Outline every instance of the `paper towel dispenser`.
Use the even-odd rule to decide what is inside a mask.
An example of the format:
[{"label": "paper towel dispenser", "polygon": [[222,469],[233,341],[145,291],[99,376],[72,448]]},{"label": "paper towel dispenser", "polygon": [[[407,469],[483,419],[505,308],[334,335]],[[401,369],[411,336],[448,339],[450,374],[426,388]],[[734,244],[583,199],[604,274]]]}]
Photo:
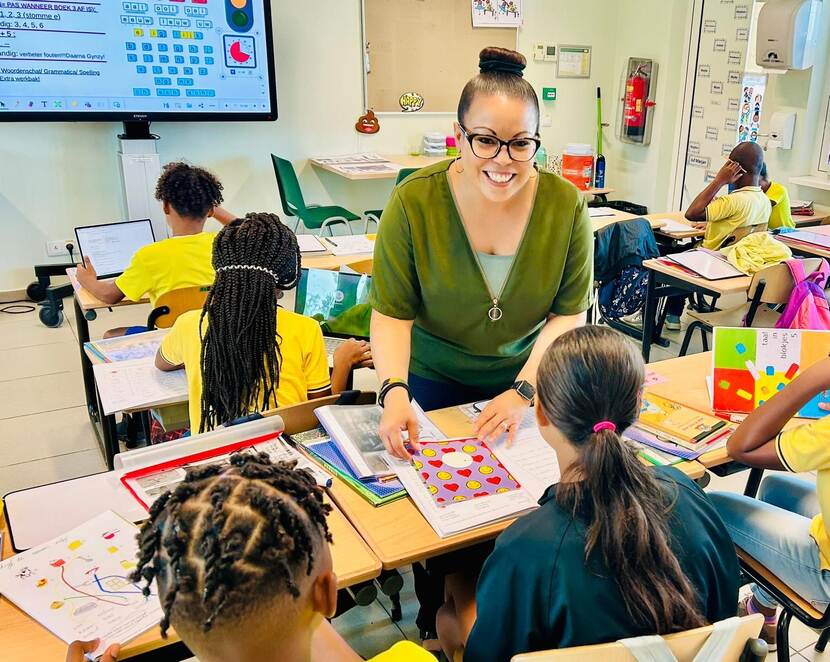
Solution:
[{"label": "paper towel dispenser", "polygon": [[766,145],[766,149],[779,149],[788,150],[792,148],[793,143],[796,114],[795,112],[781,111],[777,111],[772,114],[769,123],[769,133]]},{"label": "paper towel dispenser", "polygon": [[791,69],[798,70],[809,68],[813,66],[819,18],[822,6],[821,0],[768,0],[759,13],[757,27],[756,56],[757,65],[769,69],[787,70]]}]

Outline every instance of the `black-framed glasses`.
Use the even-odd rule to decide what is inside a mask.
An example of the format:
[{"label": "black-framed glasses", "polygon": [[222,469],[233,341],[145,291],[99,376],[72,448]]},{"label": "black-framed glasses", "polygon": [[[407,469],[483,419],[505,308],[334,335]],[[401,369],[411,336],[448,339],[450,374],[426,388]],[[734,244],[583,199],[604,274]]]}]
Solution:
[{"label": "black-framed glasses", "polygon": [[459,127],[467,140],[475,156],[482,159],[494,159],[501,151],[502,147],[506,147],[509,157],[513,160],[519,162],[526,162],[532,160],[542,143],[539,137],[527,137],[515,138],[505,141],[491,134],[469,133],[464,126],[459,124]]}]

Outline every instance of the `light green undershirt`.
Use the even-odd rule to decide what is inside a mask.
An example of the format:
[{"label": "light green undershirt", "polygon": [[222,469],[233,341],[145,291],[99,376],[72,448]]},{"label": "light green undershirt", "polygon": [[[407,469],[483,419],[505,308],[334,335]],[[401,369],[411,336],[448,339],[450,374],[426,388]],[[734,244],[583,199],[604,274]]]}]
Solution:
[{"label": "light green undershirt", "polygon": [[510,255],[505,256],[499,255],[494,255],[476,251],[479,260],[486,279],[494,296],[498,297],[501,292],[508,275],[514,256]]}]

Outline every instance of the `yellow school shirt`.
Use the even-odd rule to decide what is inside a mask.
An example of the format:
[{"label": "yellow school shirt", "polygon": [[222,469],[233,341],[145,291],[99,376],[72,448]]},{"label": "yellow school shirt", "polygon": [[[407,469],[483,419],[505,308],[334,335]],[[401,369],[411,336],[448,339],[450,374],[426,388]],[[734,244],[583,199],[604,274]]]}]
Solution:
[{"label": "yellow school shirt", "polygon": [[717,197],[706,207],[706,217],[707,225],[703,241],[703,248],[718,249],[725,239],[735,230],[741,227],[768,223],[771,210],[770,201],[759,186],[748,186],[737,189],[725,196]]},{"label": "yellow school shirt", "polygon": [[770,186],[766,192],[766,195],[773,204],[769,222],[769,229],[776,229],[781,227],[792,228],[796,227],[792,216],[789,196],[786,187],[776,182],[771,182]]},{"label": "yellow school shirt", "polygon": [[367,660],[367,662],[436,662],[436,658],[430,653],[422,647],[410,641],[402,641],[395,644],[387,650]]},{"label": "yellow school shirt", "polygon": [[[277,317],[277,335],[282,358],[276,400],[271,400],[270,407],[291,405],[306,401],[309,392],[330,388],[330,379],[327,356],[320,327],[316,320],[278,308]],[[172,365],[183,365],[186,371],[188,386],[190,429],[195,435],[199,430],[201,419],[202,377],[201,368],[201,337],[199,325],[202,310],[195,310],[182,314],[162,341],[160,351],[163,358]],[[206,317],[202,328],[206,332],[208,323]]]},{"label": "yellow school shirt", "polygon": [[197,234],[172,237],[143,247],[135,253],[128,267],[114,282],[128,300],[137,301],[146,295],[150,298],[151,305],[155,306],[158,297],[173,290],[195,286],[211,285],[216,277],[212,265],[212,248],[216,232],[202,232]]},{"label": "yellow school shirt", "polygon": [[830,523],[830,416],[811,423],[780,433],[776,441],[776,452],[784,467],[791,472],[817,471],[816,489],[821,511],[812,521],[810,533],[818,545],[822,570],[830,570],[830,537],[825,521]]}]

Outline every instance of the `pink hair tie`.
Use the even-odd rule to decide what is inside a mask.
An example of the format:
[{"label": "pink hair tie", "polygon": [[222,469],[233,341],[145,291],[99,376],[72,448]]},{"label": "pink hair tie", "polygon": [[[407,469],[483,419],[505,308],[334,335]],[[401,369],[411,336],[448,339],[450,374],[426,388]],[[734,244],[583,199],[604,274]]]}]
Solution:
[{"label": "pink hair tie", "polygon": [[601,432],[599,431],[609,430],[616,433],[617,427],[613,422],[607,420],[596,423],[593,427],[593,432],[596,433]]}]

